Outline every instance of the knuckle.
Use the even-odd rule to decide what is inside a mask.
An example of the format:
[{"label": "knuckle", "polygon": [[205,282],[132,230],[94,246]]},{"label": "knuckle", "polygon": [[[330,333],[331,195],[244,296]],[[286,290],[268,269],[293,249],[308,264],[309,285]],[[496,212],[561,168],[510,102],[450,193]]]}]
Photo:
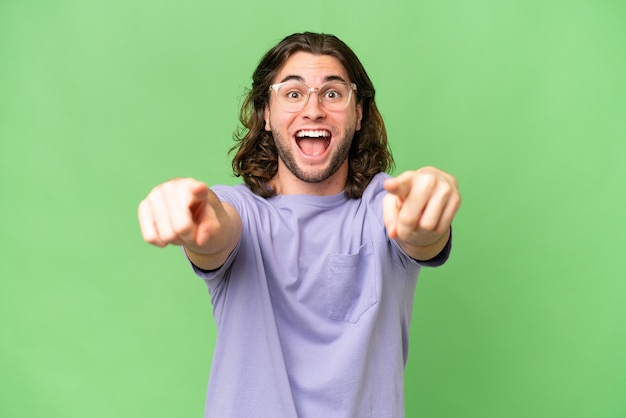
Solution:
[{"label": "knuckle", "polygon": [[423,173],[417,173],[415,180],[417,184],[420,189],[430,191],[436,187],[438,182],[438,178],[434,174],[425,172]]},{"label": "knuckle", "polygon": [[140,219],[149,211],[149,202],[146,200],[148,199],[145,199],[141,201],[138,206],[138,215]]},{"label": "knuckle", "polygon": [[414,225],[415,221],[415,217],[413,214],[409,213],[405,213],[401,212],[398,216],[398,223],[404,226]]},{"label": "knuckle", "polygon": [[416,174],[423,175],[428,175],[432,176],[437,174],[438,172],[439,174],[439,170],[434,167],[430,166],[424,166],[417,170],[416,169]]},{"label": "knuckle", "polygon": [[422,221],[421,220],[419,227],[421,229],[425,231],[432,232],[436,231],[438,223],[434,220],[430,219],[426,219]]},{"label": "knuckle", "polygon": [[164,244],[158,236],[154,235],[147,235],[149,236],[144,235],[144,241],[149,244],[154,245],[158,247],[162,247],[165,245]]},{"label": "knuckle", "polygon": [[442,197],[444,201],[454,201],[455,199],[455,194],[454,190],[451,185],[450,185],[446,183],[441,189],[441,197]]},{"label": "knuckle", "polygon": [[185,241],[186,241],[189,236],[191,231],[190,228],[180,227],[182,228],[174,228],[168,237],[171,241],[173,241],[181,239]]},{"label": "knuckle", "polygon": [[172,224],[172,231],[170,235],[171,235],[173,239],[183,238],[188,236],[192,231],[192,225],[188,222],[181,222],[177,223]]},{"label": "knuckle", "polygon": [[452,199],[452,201],[453,205],[457,208],[460,207],[460,206],[462,202],[462,198],[459,194],[455,194]]},{"label": "knuckle", "polygon": [[398,239],[403,240],[407,240],[410,238],[412,231],[409,229],[404,225],[398,225],[397,228],[397,235]]},{"label": "knuckle", "polygon": [[184,242],[174,231],[172,231],[162,235],[161,234],[160,241],[161,242],[163,247],[169,244],[174,245],[179,245]]},{"label": "knuckle", "polygon": [[459,187],[458,181],[454,176],[450,175],[450,181],[452,185],[453,185],[455,189],[458,189]]},{"label": "knuckle", "polygon": [[149,194],[149,195],[153,195],[159,193],[160,193],[164,186],[164,184],[161,184],[154,186],[151,190]]}]

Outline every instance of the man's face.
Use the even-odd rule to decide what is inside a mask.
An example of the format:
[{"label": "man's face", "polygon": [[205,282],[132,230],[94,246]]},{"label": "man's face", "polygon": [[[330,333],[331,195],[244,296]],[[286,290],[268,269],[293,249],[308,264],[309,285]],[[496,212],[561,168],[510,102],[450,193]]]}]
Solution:
[{"label": "man's face", "polygon": [[[281,194],[298,193],[308,193],[331,194],[343,191],[348,171],[348,154],[354,133],[359,130],[362,116],[362,106],[356,103],[356,92],[352,94],[350,101],[345,109],[330,111],[321,104],[317,92],[310,93],[309,100],[302,109],[296,112],[288,112],[277,103],[276,92],[271,90],[269,103],[264,112],[266,130],[271,131],[277,147],[279,160],[278,171],[272,185]],[[347,72],[336,58],[326,55],[316,55],[304,52],[299,52],[289,57],[272,82],[298,81],[314,89],[331,80],[341,80],[350,83]]]}]

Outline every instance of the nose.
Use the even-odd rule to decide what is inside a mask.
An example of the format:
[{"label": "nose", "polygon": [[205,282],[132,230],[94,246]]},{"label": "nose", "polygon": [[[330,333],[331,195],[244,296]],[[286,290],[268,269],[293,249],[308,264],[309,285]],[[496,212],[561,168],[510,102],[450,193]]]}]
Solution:
[{"label": "nose", "polygon": [[309,97],[302,111],[302,116],[313,120],[318,119],[325,117],[325,112],[320,99],[319,95],[319,91],[315,90],[309,91]]}]

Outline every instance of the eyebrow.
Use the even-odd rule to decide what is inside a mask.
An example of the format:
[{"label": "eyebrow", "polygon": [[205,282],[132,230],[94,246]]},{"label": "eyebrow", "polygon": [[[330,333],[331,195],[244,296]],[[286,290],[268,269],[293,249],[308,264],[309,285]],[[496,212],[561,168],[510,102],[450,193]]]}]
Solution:
[{"label": "eyebrow", "polygon": [[[304,83],[304,79],[300,76],[298,75],[288,75],[282,79],[279,83],[287,82],[288,81],[297,81],[303,83]],[[342,77],[338,75],[329,75],[324,78],[323,82],[336,81],[346,82],[346,80]]]}]

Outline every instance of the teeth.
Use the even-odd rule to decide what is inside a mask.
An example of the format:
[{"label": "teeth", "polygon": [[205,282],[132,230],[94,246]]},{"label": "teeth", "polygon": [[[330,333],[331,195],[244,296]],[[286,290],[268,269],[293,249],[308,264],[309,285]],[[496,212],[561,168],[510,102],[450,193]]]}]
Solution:
[{"label": "teeth", "polygon": [[298,132],[296,136],[299,137],[327,137],[329,136],[329,132],[325,130],[303,130]]}]

